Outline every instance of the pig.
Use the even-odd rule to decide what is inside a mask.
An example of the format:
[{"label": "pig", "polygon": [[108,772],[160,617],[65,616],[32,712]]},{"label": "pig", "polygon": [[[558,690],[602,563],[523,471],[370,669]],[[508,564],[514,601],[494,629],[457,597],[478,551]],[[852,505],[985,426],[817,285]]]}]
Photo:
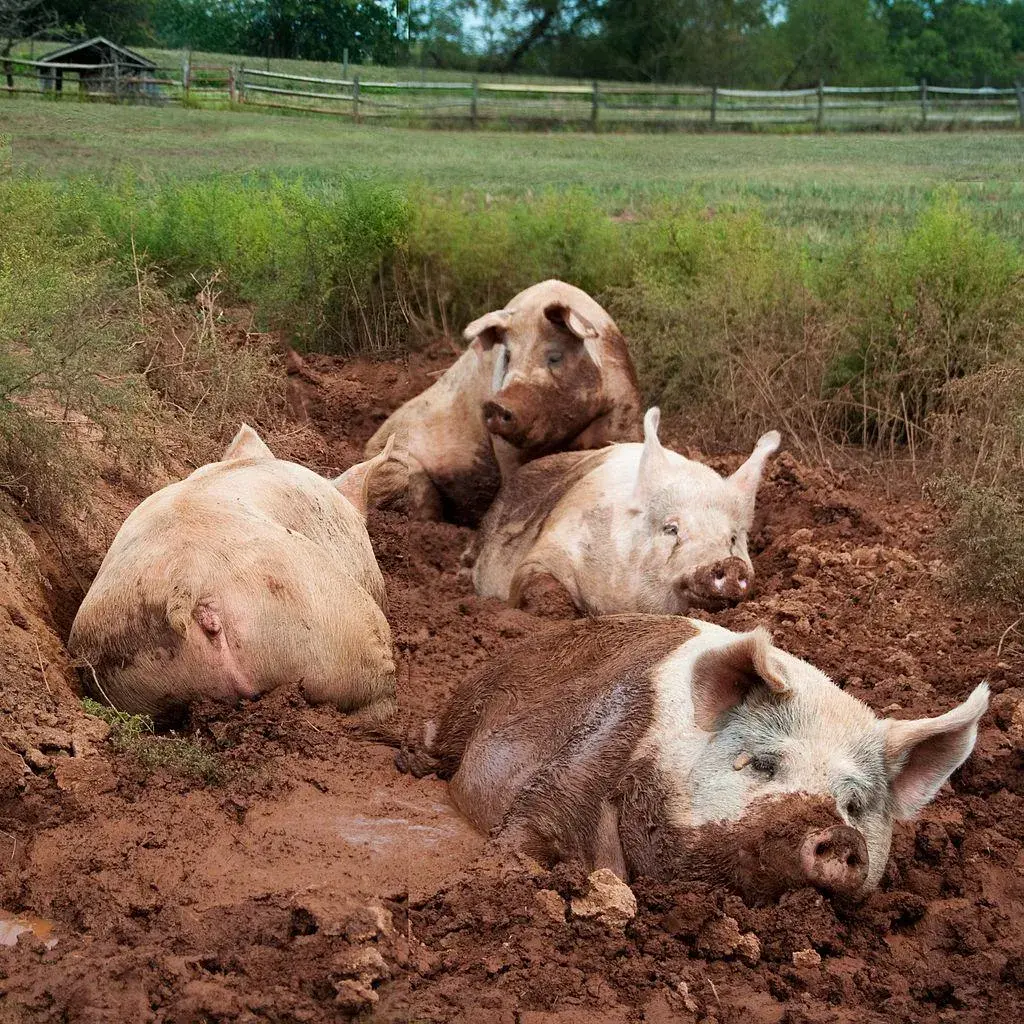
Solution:
[{"label": "pig", "polygon": [[764,433],[743,465],[727,478],[662,446],[658,436],[660,413],[656,406],[644,416],[644,444],[618,444],[593,452],[560,453],[528,463],[510,474],[462,559],[480,596],[499,598],[531,611],[548,610],[562,615],[627,613],[684,614],[693,607],[714,610],[749,597],[755,575],[748,551],[748,537],[753,522],[757,490],[768,458],[780,447],[779,432]]},{"label": "pig", "polygon": [[68,645],[89,690],[100,701],[128,712],[162,717],[195,700],[251,698],[284,684],[300,683],[307,698],[348,710],[363,709],[365,718],[382,721],[395,711],[395,669],[384,584],[365,526],[367,490],[375,471],[392,455],[390,446],[331,481],[295,463],[276,459],[256,431],[244,423],[219,462],[201,467],[184,480],[157,491],[138,506],[121,526],[74,620]]},{"label": "pig", "polygon": [[489,662],[459,685],[439,719],[425,726],[422,746],[396,755],[399,769],[449,779],[451,796],[462,813],[501,849],[546,864],[573,860],[588,869],[609,868],[624,880],[680,878],[729,885],[754,902],[774,899],[788,889],[813,886],[842,898],[857,900],[877,885],[886,865],[895,821],[913,818],[971,753],[988,699],[988,684],[980,684],[963,703],[938,717],[909,720],[882,719],[808,663],[775,648],[765,628],[737,634],[712,623],[671,616],[622,615],[559,623]]},{"label": "pig", "polygon": [[389,437],[396,435],[406,473],[390,472],[374,496],[383,502],[405,489],[410,514],[422,519],[445,519],[475,527],[498,491],[502,466],[509,468],[555,451],[599,448],[611,442],[639,438],[640,402],[636,378],[625,340],[608,313],[583,290],[557,280],[547,280],[518,293],[503,309],[485,314],[467,326],[463,335],[470,344],[464,353],[431,387],[399,408],[379,428],[365,447],[367,458],[379,452]]}]

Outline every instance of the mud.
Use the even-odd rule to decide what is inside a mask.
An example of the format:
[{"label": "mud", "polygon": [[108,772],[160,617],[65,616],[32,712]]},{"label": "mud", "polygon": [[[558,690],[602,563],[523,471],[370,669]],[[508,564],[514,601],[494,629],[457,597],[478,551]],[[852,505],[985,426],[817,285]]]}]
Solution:
[{"label": "mud", "polygon": [[[408,522],[397,509],[372,514],[369,528],[387,584],[399,665],[400,720],[388,736],[285,690],[235,709],[201,705],[177,729],[215,755],[223,769],[219,786],[165,769],[148,770],[107,740],[108,727],[78,710],[77,685],[62,646],[75,604],[119,521],[141,496],[139,487],[114,480],[97,483],[97,521],[81,551],[20,523],[0,558],[0,1022],[338,1021],[362,1014],[383,1021],[491,1021],[521,1024],[704,1021],[782,1024],[1020,1020],[1024,987],[1024,703],[1021,628],[1006,609],[960,605],[947,596],[933,510],[913,486],[895,487],[892,499],[869,466],[827,472],[782,453],[768,472],[752,547],[758,592],[745,606],[706,616],[736,629],[768,624],[780,646],[809,659],[880,712],[901,716],[938,713],[988,678],[995,694],[973,757],[917,822],[897,827],[891,860],[879,890],[862,906],[845,905],[803,888],[758,906],[708,882],[637,882],[638,914],[623,928],[572,916],[570,902],[587,888],[582,872],[570,867],[533,871],[494,855],[450,806],[444,783],[398,774],[393,765],[396,739],[434,713],[464,674],[510,643],[548,627],[545,620],[475,596],[458,563],[471,531],[443,524]],[[294,420],[268,441],[276,453],[334,473],[354,462],[375,427],[451,358],[442,346],[400,363],[291,361],[289,402]],[[665,441],[685,449],[686,424],[667,423]],[[733,469],[743,457],[721,456],[715,467]]]}]

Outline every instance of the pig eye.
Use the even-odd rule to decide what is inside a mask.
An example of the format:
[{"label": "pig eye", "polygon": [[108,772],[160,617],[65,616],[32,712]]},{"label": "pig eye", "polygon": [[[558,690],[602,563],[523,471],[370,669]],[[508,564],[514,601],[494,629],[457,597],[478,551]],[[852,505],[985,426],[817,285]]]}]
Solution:
[{"label": "pig eye", "polygon": [[764,776],[769,780],[773,779],[778,771],[779,763],[776,758],[766,755],[754,755],[749,762],[751,768]]},{"label": "pig eye", "polygon": [[738,534],[732,534],[730,541],[730,547],[734,547],[736,545],[738,538]]},{"label": "pig eye", "polygon": [[663,533],[670,536],[678,536],[679,530],[678,523],[670,522],[663,525]]},{"label": "pig eye", "polygon": [[552,367],[559,365],[563,359],[563,353],[557,350],[553,350],[547,354],[547,366]]},{"label": "pig eye", "polygon": [[860,817],[864,811],[864,805],[862,800],[858,797],[852,797],[847,803],[845,809],[847,816],[855,819]]}]

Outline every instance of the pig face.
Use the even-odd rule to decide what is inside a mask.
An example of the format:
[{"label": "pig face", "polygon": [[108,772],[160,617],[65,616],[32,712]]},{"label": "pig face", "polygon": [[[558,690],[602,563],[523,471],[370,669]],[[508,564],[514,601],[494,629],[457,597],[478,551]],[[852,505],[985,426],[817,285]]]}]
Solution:
[{"label": "pig face", "polygon": [[967,758],[975,743],[978,720],[987,708],[987,685],[979,685],[965,703],[936,718],[911,721],[879,720],[865,705],[843,692],[814,667],[770,646],[766,632],[735,635],[723,645],[701,651],[700,640],[682,655],[692,673],[694,723],[708,734],[707,744],[691,767],[686,803],[690,823],[751,822],[751,861],[763,860],[765,837],[758,821],[801,820],[801,808],[810,812],[786,845],[795,879],[847,897],[858,897],[877,885],[887,862],[894,820],[911,818],[932,799],[953,771]]},{"label": "pig face", "polygon": [[606,410],[602,384],[598,330],[583,315],[561,300],[537,308],[507,309],[489,313],[470,324],[463,334],[481,354],[493,352],[492,395],[482,408],[488,432],[535,456],[553,451],[574,438]]},{"label": "pig face", "polygon": [[644,443],[629,510],[632,521],[632,563],[638,567],[643,579],[644,611],[680,614],[695,606],[714,610],[751,596],[754,572],[748,552],[748,535],[753,523],[756,495],[766,461],[779,448],[780,434],[774,430],[762,436],[748,460],[731,476],[725,479],[708,467],[665,450],[658,439],[659,410],[652,407],[644,418]]}]

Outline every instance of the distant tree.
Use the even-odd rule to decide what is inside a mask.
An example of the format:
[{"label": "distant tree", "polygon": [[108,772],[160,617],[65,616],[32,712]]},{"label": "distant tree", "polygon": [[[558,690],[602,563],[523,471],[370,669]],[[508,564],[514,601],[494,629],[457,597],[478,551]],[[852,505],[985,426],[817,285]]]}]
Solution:
[{"label": "distant tree", "polygon": [[[947,85],[976,86],[1007,83],[1013,80],[1016,64],[1014,57],[1015,26],[1024,29],[1019,3],[989,3],[966,0],[893,0],[886,9],[889,44],[894,55],[909,77]],[[1018,33],[1018,48],[1023,41]]]},{"label": "distant tree", "polygon": [[780,27],[779,34],[787,55],[787,68],[780,83],[783,87],[812,85],[822,80],[834,83],[853,84],[889,80],[898,73],[889,55],[884,18],[869,0],[790,0],[785,21]]},{"label": "distant tree", "polygon": [[160,38],[170,45],[219,52],[232,52],[279,57],[300,57],[313,60],[341,60],[346,48],[353,62],[369,60],[384,63],[394,59],[398,37],[398,5],[367,0],[154,0],[154,25]]}]

